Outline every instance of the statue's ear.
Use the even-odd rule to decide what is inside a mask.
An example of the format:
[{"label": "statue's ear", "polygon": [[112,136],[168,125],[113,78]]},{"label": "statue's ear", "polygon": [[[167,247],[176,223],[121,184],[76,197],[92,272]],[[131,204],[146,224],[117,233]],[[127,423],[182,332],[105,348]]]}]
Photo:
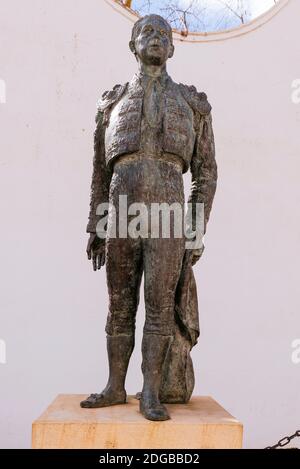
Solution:
[{"label": "statue's ear", "polygon": [[129,47],[132,53],[135,54],[136,54],[135,45],[133,40],[132,39],[129,43]]},{"label": "statue's ear", "polygon": [[170,50],[168,58],[172,58],[174,54],[175,48],[173,44],[172,44],[170,48]]}]

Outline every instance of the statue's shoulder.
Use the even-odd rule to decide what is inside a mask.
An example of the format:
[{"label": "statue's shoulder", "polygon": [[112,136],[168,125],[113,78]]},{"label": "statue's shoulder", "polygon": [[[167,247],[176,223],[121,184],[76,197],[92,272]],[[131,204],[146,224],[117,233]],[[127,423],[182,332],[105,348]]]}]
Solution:
[{"label": "statue's shoulder", "polygon": [[207,95],[203,92],[198,92],[195,86],[190,86],[179,83],[179,87],[180,91],[184,98],[191,107],[195,112],[199,112],[200,114],[205,115],[209,114],[212,108],[207,98]]},{"label": "statue's shoulder", "polygon": [[118,84],[114,86],[112,90],[105,91],[100,98],[97,103],[97,109],[96,116],[95,120],[97,125],[104,124],[108,122],[110,110],[114,104],[116,102],[120,99],[126,90],[128,86],[128,82],[123,85]]},{"label": "statue's shoulder", "polygon": [[120,99],[126,90],[128,86],[128,82],[122,85],[118,84],[114,86],[112,90],[105,91],[100,98],[97,103],[97,107],[98,111],[103,112],[107,109],[111,107],[114,103]]}]

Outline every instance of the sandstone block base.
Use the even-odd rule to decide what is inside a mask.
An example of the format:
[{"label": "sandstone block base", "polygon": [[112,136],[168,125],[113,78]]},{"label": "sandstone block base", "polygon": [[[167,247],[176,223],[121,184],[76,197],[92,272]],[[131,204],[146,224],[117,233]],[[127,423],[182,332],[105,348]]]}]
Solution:
[{"label": "sandstone block base", "polygon": [[167,405],[172,420],[161,422],[152,422],[143,418],[138,409],[138,401],[133,397],[129,395],[127,404],[97,409],[81,409],[79,404],[87,395],[59,395],[41,416],[33,422],[32,431],[32,448],[41,449],[174,449],[237,449],[242,447],[242,441],[243,425],[210,397],[193,397],[188,404],[173,404]]}]

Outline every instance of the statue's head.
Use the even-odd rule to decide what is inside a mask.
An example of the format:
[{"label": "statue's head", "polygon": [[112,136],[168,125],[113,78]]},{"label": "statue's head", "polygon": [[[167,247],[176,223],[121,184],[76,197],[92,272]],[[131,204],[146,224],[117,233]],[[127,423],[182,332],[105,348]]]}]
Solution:
[{"label": "statue's head", "polygon": [[168,22],[161,16],[152,14],[153,15],[148,15],[141,18],[134,24],[132,31],[132,37],[129,44],[131,51],[137,56],[135,57],[146,65],[164,65],[168,59],[173,56],[174,50],[172,35],[172,29]]}]

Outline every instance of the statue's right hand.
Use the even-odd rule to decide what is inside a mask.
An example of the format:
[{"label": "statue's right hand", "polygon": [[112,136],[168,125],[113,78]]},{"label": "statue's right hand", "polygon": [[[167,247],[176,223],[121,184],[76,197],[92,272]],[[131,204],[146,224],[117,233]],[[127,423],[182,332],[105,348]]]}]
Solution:
[{"label": "statue's right hand", "polygon": [[105,263],[105,239],[102,239],[98,237],[96,233],[90,233],[90,235],[86,251],[89,260],[92,260],[93,268],[94,272],[100,269]]}]

